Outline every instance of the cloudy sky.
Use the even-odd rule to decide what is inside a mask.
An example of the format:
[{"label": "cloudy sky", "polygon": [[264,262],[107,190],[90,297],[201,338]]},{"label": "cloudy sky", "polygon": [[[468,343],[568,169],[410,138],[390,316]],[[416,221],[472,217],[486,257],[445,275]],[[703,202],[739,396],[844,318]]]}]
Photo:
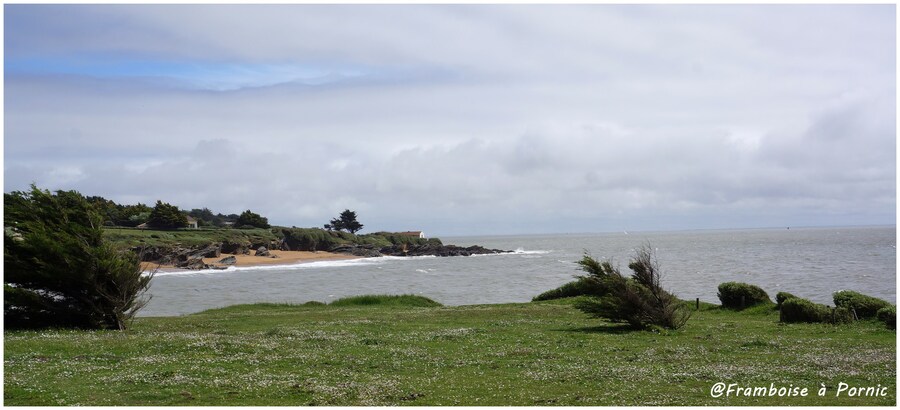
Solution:
[{"label": "cloudy sky", "polygon": [[201,5],[131,6],[5,5],[5,56],[4,191],[26,189],[31,182],[48,189],[72,189],[124,203],[167,201],[185,209],[207,207],[216,212],[237,213],[250,208],[280,225],[320,226],[346,208],[356,210],[366,230],[422,230],[431,235],[500,234],[896,223],[896,46],[894,5],[858,6],[421,6]]}]

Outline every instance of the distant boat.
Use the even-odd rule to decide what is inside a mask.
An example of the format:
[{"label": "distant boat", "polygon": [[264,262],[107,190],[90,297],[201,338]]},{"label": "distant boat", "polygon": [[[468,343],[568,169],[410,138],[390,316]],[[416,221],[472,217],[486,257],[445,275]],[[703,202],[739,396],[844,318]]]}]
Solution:
[{"label": "distant boat", "polygon": [[628,232],[623,230],[623,232],[625,235],[629,235],[629,233]]}]

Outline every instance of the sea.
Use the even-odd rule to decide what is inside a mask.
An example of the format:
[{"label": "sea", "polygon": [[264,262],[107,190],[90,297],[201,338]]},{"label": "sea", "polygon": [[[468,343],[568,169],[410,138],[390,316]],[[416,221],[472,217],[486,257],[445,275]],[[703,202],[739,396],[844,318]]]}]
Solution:
[{"label": "sea", "polygon": [[682,299],[718,303],[717,288],[720,283],[735,281],[761,286],[772,298],[782,290],[820,303],[832,304],[832,293],[841,290],[853,290],[896,303],[896,226],[868,226],[863,227],[833,227],[682,231],[674,232],[633,232],[455,237],[441,238],[444,243],[462,246],[476,245],[513,251],[512,253],[463,257],[388,257],[316,262],[277,266],[233,267],[223,270],[157,272],[148,293],[152,298],[138,316],[177,316],[230,305],[264,302],[279,303],[329,302],[342,297],[367,294],[414,294],[428,297],[445,305],[497,304],[530,301],[534,296],[568,282],[583,273],[575,262],[587,254],[597,259],[609,259],[625,273],[630,259],[639,247],[648,246],[654,251],[661,269],[663,286]]}]

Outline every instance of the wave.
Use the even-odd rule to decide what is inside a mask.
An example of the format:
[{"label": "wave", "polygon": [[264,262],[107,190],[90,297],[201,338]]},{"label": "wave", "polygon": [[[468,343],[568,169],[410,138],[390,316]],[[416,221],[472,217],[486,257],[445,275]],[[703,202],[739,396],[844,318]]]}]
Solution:
[{"label": "wave", "polygon": [[524,248],[519,247],[521,248],[518,248],[511,253],[521,255],[544,254],[547,254],[553,252],[549,250],[524,250]]},{"label": "wave", "polygon": [[[183,269],[161,270],[156,272],[155,276],[214,275],[218,274],[240,272],[269,271],[277,270],[284,271],[289,271],[313,269],[370,266],[380,269],[380,265],[397,261],[409,261],[438,258],[434,255],[424,255],[422,256],[387,256],[368,258],[317,261],[283,264],[272,264],[236,267],[232,266],[222,269],[182,270]],[[526,250],[519,248],[509,253],[491,254],[471,255],[472,257],[491,256],[517,255],[525,257],[541,257],[537,256],[553,252],[548,250]]]},{"label": "wave", "polygon": [[330,260],[282,264],[273,264],[249,266],[238,267],[234,266],[230,266],[224,269],[180,270],[160,270],[154,276],[165,276],[188,275],[230,273],[242,271],[298,270],[360,266],[375,266],[384,264],[393,261],[405,261],[429,258],[434,258],[437,256],[429,255],[424,256],[401,257],[393,256],[386,256],[370,258],[347,259],[341,260]]}]

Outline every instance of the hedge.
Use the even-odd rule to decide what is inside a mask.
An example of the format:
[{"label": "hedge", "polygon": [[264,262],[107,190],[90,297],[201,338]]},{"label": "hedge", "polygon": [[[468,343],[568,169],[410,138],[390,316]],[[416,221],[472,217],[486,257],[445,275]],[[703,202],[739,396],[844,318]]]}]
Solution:
[{"label": "hedge", "polygon": [[735,309],[741,309],[763,303],[771,303],[771,300],[765,291],[757,286],[744,283],[732,282],[728,282],[718,285],[718,295],[723,307]]},{"label": "hedge", "polygon": [[885,307],[891,306],[889,302],[853,291],[846,290],[833,293],[834,306],[843,307],[849,310],[855,310],[858,318],[863,319],[875,318],[879,310]]},{"label": "hedge", "polygon": [[786,299],[781,305],[780,314],[780,321],[786,323],[845,323],[853,321],[852,313],[845,308],[839,307],[833,308],[820,304],[814,303],[806,299],[794,297]]},{"label": "hedge", "polygon": [[878,310],[877,315],[877,319],[885,324],[887,328],[892,329],[896,329],[896,306],[888,306],[882,308]]},{"label": "hedge", "polygon": [[796,296],[790,293],[786,292],[778,292],[776,295],[776,300],[777,308],[780,309],[782,304],[788,299],[792,298],[796,298]]}]

